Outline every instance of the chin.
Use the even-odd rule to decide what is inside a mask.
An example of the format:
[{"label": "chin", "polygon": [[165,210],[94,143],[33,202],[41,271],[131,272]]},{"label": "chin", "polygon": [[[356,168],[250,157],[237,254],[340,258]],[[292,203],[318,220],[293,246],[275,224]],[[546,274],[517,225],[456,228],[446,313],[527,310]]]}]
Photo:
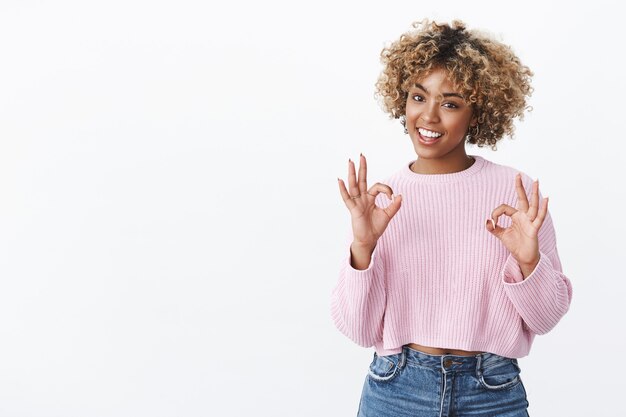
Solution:
[{"label": "chin", "polygon": [[425,149],[419,144],[414,147],[415,152],[418,157],[426,159],[435,159],[444,156],[450,152],[450,150],[438,148],[439,149]]}]

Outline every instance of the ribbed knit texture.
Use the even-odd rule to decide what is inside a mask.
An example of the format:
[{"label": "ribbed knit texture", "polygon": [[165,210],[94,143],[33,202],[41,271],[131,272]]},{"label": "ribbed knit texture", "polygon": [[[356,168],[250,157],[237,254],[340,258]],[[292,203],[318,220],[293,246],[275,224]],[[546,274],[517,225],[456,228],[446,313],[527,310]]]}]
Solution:
[{"label": "ribbed knit texture", "polygon": [[[490,352],[513,359],[528,355],[535,335],[549,332],[569,309],[572,296],[572,284],[563,273],[557,250],[555,232],[549,210],[539,231],[540,260],[533,272],[524,279],[517,262],[499,239],[486,230],[485,224],[494,209],[503,203],[518,208],[514,177],[520,172],[529,201],[533,179],[526,174],[510,167],[491,162],[478,155],[471,155],[476,161],[466,170],[445,174],[417,174],[410,170],[411,161],[383,182],[391,187],[395,194],[402,193],[402,206],[378,241],[367,269],[358,271],[352,267],[350,256],[351,230],[345,245],[346,254],[342,262],[338,281],[331,294],[331,316],[337,328],[359,346],[373,347],[380,356],[399,353],[403,345],[414,342],[425,346]],[[376,196],[376,206],[385,207],[392,202],[382,193]],[[501,215],[497,224],[507,228],[512,222],[507,215]]]}]

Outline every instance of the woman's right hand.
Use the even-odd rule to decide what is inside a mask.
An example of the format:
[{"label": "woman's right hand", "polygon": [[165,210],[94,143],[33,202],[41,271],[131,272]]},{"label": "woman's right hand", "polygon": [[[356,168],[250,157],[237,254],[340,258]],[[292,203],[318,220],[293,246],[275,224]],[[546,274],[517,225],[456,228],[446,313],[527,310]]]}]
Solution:
[{"label": "woman's right hand", "polygon": [[[354,164],[350,159],[348,176],[349,186],[349,193],[342,179],[338,179],[340,191],[344,201],[351,214],[354,239],[354,243],[360,245],[374,247],[393,217],[401,207],[402,196],[393,196],[393,191],[387,184],[375,183],[368,191],[366,178],[367,172],[366,158],[361,153],[358,181]],[[375,197],[381,192],[387,195],[392,202],[387,208],[379,208],[375,203]]]}]

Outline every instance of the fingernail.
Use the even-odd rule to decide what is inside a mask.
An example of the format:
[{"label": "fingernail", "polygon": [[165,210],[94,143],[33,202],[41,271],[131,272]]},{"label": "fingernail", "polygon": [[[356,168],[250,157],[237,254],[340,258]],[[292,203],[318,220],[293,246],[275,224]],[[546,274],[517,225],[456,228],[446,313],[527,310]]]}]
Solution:
[{"label": "fingernail", "polygon": [[495,227],[495,223],[493,219],[488,219],[490,220],[492,224],[492,228],[495,229],[496,225]]}]

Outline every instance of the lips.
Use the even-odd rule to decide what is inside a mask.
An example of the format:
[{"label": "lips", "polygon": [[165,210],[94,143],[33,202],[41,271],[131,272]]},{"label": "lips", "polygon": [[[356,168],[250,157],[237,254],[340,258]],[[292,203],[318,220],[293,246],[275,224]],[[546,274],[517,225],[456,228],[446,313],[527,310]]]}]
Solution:
[{"label": "lips", "polygon": [[432,145],[438,142],[443,136],[443,135],[440,136],[436,138],[430,138],[432,137],[423,136],[417,129],[418,137],[419,139],[422,144],[427,145]]},{"label": "lips", "polygon": [[437,136],[441,136],[443,133],[430,128],[428,128],[421,126],[417,126],[417,130],[419,131],[422,130],[427,132],[425,133],[433,133],[439,135]]}]

